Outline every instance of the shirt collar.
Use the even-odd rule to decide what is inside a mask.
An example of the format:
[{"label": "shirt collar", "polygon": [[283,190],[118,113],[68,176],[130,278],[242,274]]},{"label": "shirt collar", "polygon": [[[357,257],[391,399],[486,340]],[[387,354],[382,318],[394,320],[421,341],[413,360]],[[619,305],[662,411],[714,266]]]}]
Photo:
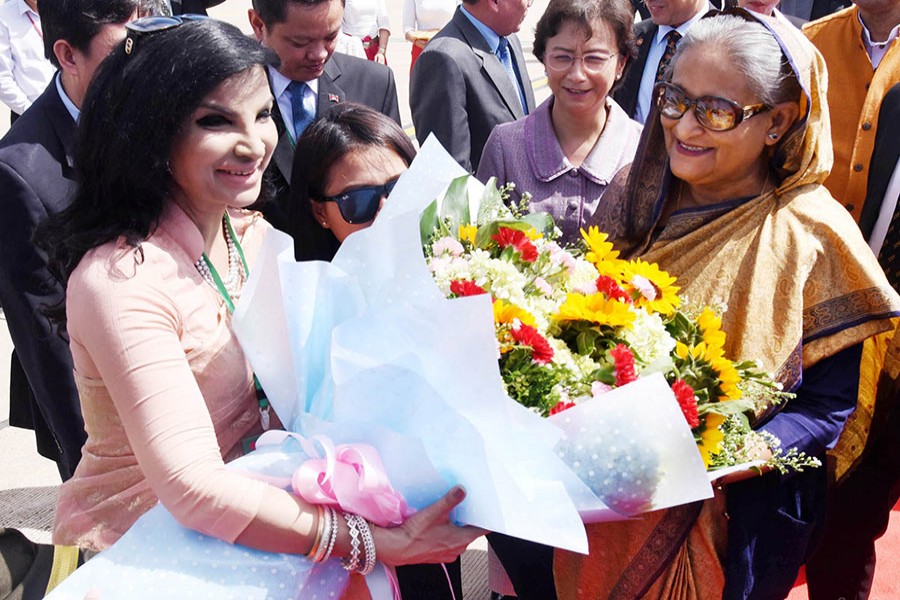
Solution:
[{"label": "shirt collar", "polygon": [[487,42],[493,53],[496,53],[499,47],[500,41],[500,36],[489,27],[468,12],[464,5],[460,5],[461,13],[466,16]]},{"label": "shirt collar", "polygon": [[883,42],[873,42],[871,38],[870,33],[862,19],[861,14],[857,10],[857,17],[861,25],[863,34],[863,42],[866,48],[867,52],[871,53],[872,48],[883,48],[891,44],[900,34],[900,23],[892,29],[887,39]]},{"label": "shirt collar", "polygon": [[[285,76],[275,68],[271,66],[268,67],[273,95],[277,100],[286,90],[291,83],[293,81]],[[310,88],[314,94],[318,95],[318,78],[304,83],[306,83]]]},{"label": "shirt collar", "polygon": [[[526,121],[525,127],[533,127],[534,135],[526,135],[526,140],[535,140],[532,150],[533,162],[537,179],[547,183],[574,169],[562,150],[552,126],[551,113],[553,98],[551,97],[540,105]],[[607,185],[618,170],[620,154],[609,150],[615,145],[615,140],[624,140],[628,137],[629,116],[614,102],[608,97],[605,103],[608,111],[606,124],[593,148],[577,170],[590,180],[600,185]]]},{"label": "shirt collar", "polygon": [[676,27],[672,27],[668,25],[659,25],[655,39],[655,43],[660,43],[664,40],[669,31],[677,30],[683,38],[692,25],[701,19],[710,10],[714,8],[711,6],[707,6],[707,10],[702,10],[687,21]]},{"label": "shirt collar", "polygon": [[39,14],[28,6],[24,0],[17,0],[19,13],[20,15],[24,15],[30,12],[32,16],[39,18]]},{"label": "shirt collar", "polygon": [[56,85],[59,96],[65,107],[75,122],[78,122],[80,115],[80,110],[71,100],[67,95],[61,83],[61,76],[58,72],[55,78]]}]

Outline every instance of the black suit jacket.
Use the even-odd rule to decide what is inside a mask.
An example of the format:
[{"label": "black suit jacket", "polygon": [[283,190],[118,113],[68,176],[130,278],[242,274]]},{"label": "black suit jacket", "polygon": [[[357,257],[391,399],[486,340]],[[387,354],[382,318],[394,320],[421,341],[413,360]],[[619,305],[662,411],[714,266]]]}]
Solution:
[{"label": "black suit jacket", "polygon": [[70,477],[80,458],[85,436],[78,395],[72,375],[72,361],[68,346],[41,312],[42,306],[59,302],[64,296],[63,287],[48,272],[45,254],[37,249],[31,239],[35,226],[46,217],[68,207],[76,187],[72,165],[71,149],[75,123],[60,99],[54,80],[0,141],[0,201],[3,215],[0,221],[0,299],[13,343],[31,390],[11,390],[11,423],[25,425],[30,415],[38,437],[38,448],[43,455],[56,461],[64,478]]},{"label": "black suit jacket", "polygon": [[206,15],[206,9],[220,4],[225,0],[171,0],[172,13],[175,15],[184,14],[201,14]]},{"label": "black suit jacket", "polygon": [[[471,172],[476,171],[488,136],[496,125],[512,121],[524,116],[519,94],[503,66],[482,35],[458,7],[452,20],[430,41],[415,63],[410,79],[410,107],[418,141],[423,144],[430,133],[434,134],[447,150],[463,167]],[[535,100],[520,42],[514,34],[508,37],[518,77],[522,85],[528,112],[534,111]]]},{"label": "black suit jacket", "polygon": [[[360,103],[386,115],[400,124],[399,106],[395,80],[390,68],[374,62],[342,54],[336,52],[325,66],[324,73],[318,78],[317,116],[322,116],[335,104],[346,101]],[[266,172],[269,183],[273,188],[273,198],[258,207],[273,226],[297,238],[298,234],[295,208],[291,199],[290,187],[294,150],[290,136],[287,132],[277,105],[272,114],[280,135],[270,164]]]},{"label": "black suit jacket", "polygon": [[900,157],[900,83],[896,83],[884,97],[880,109],[874,149],[871,159],[866,196],[860,218],[860,227],[866,240],[870,237],[881,208],[888,184]]},{"label": "black suit jacket", "polygon": [[659,27],[648,19],[640,22],[634,28],[636,45],[638,45],[638,56],[627,68],[619,85],[613,92],[613,98],[625,111],[630,117],[634,118],[638,104],[638,97],[640,85],[649,52]]}]

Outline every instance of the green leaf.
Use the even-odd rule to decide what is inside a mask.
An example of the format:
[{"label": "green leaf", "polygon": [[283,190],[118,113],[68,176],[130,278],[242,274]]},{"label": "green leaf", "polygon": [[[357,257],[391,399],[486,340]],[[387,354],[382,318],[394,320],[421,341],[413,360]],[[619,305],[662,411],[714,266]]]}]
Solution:
[{"label": "green leaf", "polygon": [[472,222],[469,210],[468,185],[469,174],[455,178],[451,183],[445,195],[441,208],[440,214],[441,218],[449,220],[451,230],[457,229],[459,225],[465,225]]},{"label": "green leaf", "polygon": [[420,235],[422,240],[423,246],[429,245],[432,241],[435,229],[439,226],[439,220],[437,214],[437,200],[430,203],[424,210],[420,218]]},{"label": "green leaf", "polygon": [[554,231],[555,225],[553,219],[550,214],[543,212],[539,212],[535,213],[530,213],[522,217],[522,221],[535,229],[546,237],[550,237]]}]

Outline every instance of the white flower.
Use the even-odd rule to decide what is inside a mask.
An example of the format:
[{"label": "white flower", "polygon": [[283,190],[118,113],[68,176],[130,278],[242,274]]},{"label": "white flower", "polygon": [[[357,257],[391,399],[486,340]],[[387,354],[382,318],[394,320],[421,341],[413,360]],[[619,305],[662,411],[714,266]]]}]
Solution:
[{"label": "white flower", "polygon": [[623,337],[630,348],[635,352],[636,358],[635,369],[637,374],[644,375],[659,372],[664,373],[671,369],[672,365],[671,354],[677,344],[669,334],[662,320],[658,314],[650,314],[641,309],[632,310],[637,316],[632,326],[623,330]]},{"label": "white flower", "polygon": [[536,277],[534,280],[534,284],[537,289],[543,293],[548,296],[553,296],[553,289],[547,281],[541,277]]}]

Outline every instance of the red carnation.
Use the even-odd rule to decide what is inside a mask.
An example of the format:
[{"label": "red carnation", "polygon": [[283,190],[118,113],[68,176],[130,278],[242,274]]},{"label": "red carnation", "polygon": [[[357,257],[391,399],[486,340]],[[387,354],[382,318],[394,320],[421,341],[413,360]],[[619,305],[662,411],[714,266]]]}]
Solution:
[{"label": "red carnation", "polygon": [[450,283],[450,292],[459,297],[478,295],[488,293],[484,289],[473,282],[468,280],[455,280]]},{"label": "red carnation", "polygon": [[616,300],[621,300],[628,304],[632,304],[632,298],[613,278],[605,275],[600,275],[596,281],[596,286],[599,292],[603,292],[609,299]]},{"label": "red carnation", "polygon": [[698,427],[700,423],[696,398],[692,387],[682,379],[678,379],[671,386],[680,407],[689,425],[692,429]]},{"label": "red carnation", "polygon": [[618,344],[609,352],[614,361],[616,373],[616,386],[620,387],[636,380],[634,354],[625,344]]},{"label": "red carnation", "polygon": [[575,402],[564,402],[560,401],[550,410],[549,414],[551,416],[566,410],[575,406]]},{"label": "red carnation", "polygon": [[500,227],[497,234],[492,235],[492,239],[497,242],[502,250],[511,245],[520,253],[522,259],[527,262],[532,262],[536,261],[538,254],[537,249],[525,233],[519,230],[504,227]]},{"label": "red carnation", "polygon": [[544,337],[532,326],[521,324],[518,329],[511,330],[511,335],[517,343],[530,347],[532,350],[532,357],[533,361],[539,364],[548,364],[553,360],[554,353],[552,348]]}]

